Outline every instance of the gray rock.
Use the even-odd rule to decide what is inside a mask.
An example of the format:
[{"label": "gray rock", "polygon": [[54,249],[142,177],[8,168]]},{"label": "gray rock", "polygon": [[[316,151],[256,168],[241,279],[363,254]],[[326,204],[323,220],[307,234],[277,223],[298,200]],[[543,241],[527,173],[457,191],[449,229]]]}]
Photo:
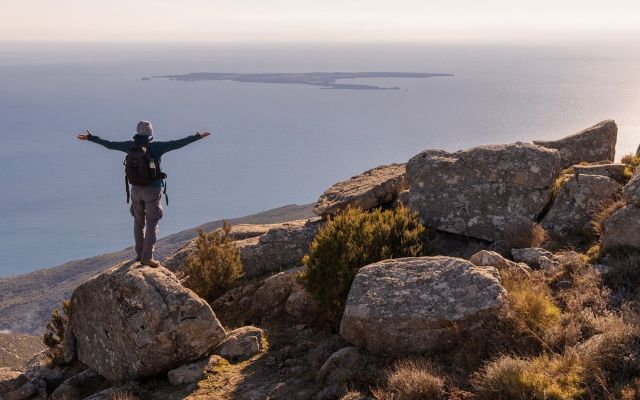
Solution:
[{"label": "gray rock", "polygon": [[405,190],[401,192],[400,192],[397,197],[394,203],[394,207],[405,206],[403,207],[408,207],[409,205],[409,200],[410,192],[409,190]]},{"label": "gray rock", "polygon": [[421,257],[385,260],[362,268],[358,271],[351,288],[340,327],[340,334],[351,343],[375,353],[403,354],[410,353],[420,353],[446,345],[451,340],[451,326],[470,327],[476,323],[499,312],[507,303],[506,292],[501,285],[499,273],[494,267],[476,266],[465,260],[448,257]]},{"label": "gray rock", "polygon": [[608,163],[606,164],[578,165],[574,165],[572,168],[574,169],[576,175],[598,175],[610,177],[618,182],[622,182],[624,179],[624,173],[626,166],[625,164],[615,163]]},{"label": "gray rock", "polygon": [[589,241],[594,237],[593,222],[594,218],[602,208],[616,201],[621,185],[613,179],[606,176],[588,175],[577,175],[570,178],[563,184],[547,214],[540,224],[557,238],[565,238],[569,243]]},{"label": "gray rock", "polygon": [[640,208],[632,205],[628,205],[614,211],[605,221],[603,225],[602,248],[604,252],[621,248],[640,248]]},{"label": "gray rock", "polygon": [[237,242],[240,248],[244,277],[254,277],[263,276],[271,273],[300,265],[303,256],[307,254],[310,245],[318,231],[324,223],[321,219],[313,219],[309,220],[301,220],[284,223],[277,227],[271,229],[265,234],[257,238],[248,239]]},{"label": "gray rock", "polygon": [[419,213],[423,222],[442,231],[490,241],[504,240],[504,230],[513,220],[534,219],[542,212],[551,199],[554,182],[560,171],[560,159],[558,151],[524,143],[505,145],[482,146],[454,153],[437,150],[427,150],[413,157],[407,164],[407,175],[410,188],[409,207]]},{"label": "gray rock", "polygon": [[263,330],[253,326],[246,326],[234,330],[228,333],[226,338],[222,341],[214,351],[215,354],[230,360],[245,360],[250,358],[259,353],[263,348]]},{"label": "gray rock", "polygon": [[629,181],[624,187],[622,191],[622,200],[625,202],[634,206],[640,206],[640,168],[636,168],[635,172]]},{"label": "gray rock", "polygon": [[264,280],[261,286],[254,293],[250,309],[250,313],[254,315],[276,315],[283,311],[287,301],[292,292],[292,288],[297,284],[297,277],[302,271],[302,267],[298,267],[274,275]]},{"label": "gray rock", "polygon": [[181,285],[174,274],[162,267],[156,268],[145,267],[137,263],[127,262],[111,268],[81,285],[74,292],[71,299],[71,313],[66,334],[75,336],[75,349],[65,352],[77,355],[77,359],[109,380],[119,381],[161,374],[177,366],[199,358],[211,351],[225,336],[224,330],[208,304],[194,293]]},{"label": "gray rock", "polygon": [[606,120],[575,134],[553,141],[534,141],[534,144],[553,149],[559,150],[562,160],[562,168],[567,168],[582,162],[590,162],[606,161],[613,162],[615,158],[615,147],[617,139],[617,124],[612,120]]},{"label": "gray rock", "polygon": [[108,388],[111,384],[107,380],[91,369],[89,369],[71,377],[66,380],[54,390],[50,397],[51,400],[82,400],[98,392]]},{"label": "gray rock", "polygon": [[207,372],[212,371],[218,364],[227,362],[213,354],[212,356],[207,356],[190,363],[185,364],[168,372],[167,374],[169,382],[173,385],[180,385],[193,383],[197,382],[203,378]]},{"label": "gray rock", "polygon": [[523,248],[519,249],[512,249],[511,252],[513,257],[516,262],[522,262],[534,269],[541,269],[548,272],[556,271],[560,265],[559,259],[552,253],[542,248]]},{"label": "gray rock", "polygon": [[490,266],[494,267],[500,271],[508,271],[522,277],[529,277],[532,271],[530,267],[527,264],[514,262],[503,257],[496,252],[486,250],[482,250],[470,257],[469,262],[477,266]]},{"label": "gray rock", "polygon": [[316,214],[322,216],[335,215],[349,207],[367,210],[380,206],[390,204],[394,201],[400,192],[407,189],[405,164],[391,164],[377,167],[344,181],[338,182],[324,192],[318,201],[314,210]]},{"label": "gray rock", "polygon": [[291,292],[287,299],[283,310],[288,314],[295,317],[299,320],[309,320],[314,318],[318,312],[318,304],[311,294],[298,281],[293,281],[291,288]]},{"label": "gray rock", "polygon": [[30,382],[24,374],[19,371],[8,368],[0,368],[0,399],[5,400],[26,400],[30,399],[37,394],[37,386]]},{"label": "gray rock", "polygon": [[318,373],[316,378],[318,383],[331,385],[333,384],[342,385],[348,382],[362,370],[366,367],[366,360],[357,347],[344,347],[331,355],[325,362]]}]

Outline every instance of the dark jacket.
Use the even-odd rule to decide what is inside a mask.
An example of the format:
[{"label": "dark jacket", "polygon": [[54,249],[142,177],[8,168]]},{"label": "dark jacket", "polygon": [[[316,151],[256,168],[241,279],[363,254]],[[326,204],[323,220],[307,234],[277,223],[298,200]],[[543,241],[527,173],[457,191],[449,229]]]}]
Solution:
[{"label": "dark jacket", "polygon": [[[92,134],[88,136],[88,140],[101,145],[108,149],[120,151],[127,153],[132,146],[140,146],[147,145],[147,148],[151,155],[157,162],[161,170],[160,164],[162,155],[170,151],[175,150],[201,139],[201,136],[197,134],[186,137],[182,139],[167,141],[160,141],[156,142],[151,140],[149,136],[141,135],[135,135],[132,140],[124,141],[109,141]],[[160,179],[153,182],[152,186],[157,187],[161,187],[162,183]]]}]

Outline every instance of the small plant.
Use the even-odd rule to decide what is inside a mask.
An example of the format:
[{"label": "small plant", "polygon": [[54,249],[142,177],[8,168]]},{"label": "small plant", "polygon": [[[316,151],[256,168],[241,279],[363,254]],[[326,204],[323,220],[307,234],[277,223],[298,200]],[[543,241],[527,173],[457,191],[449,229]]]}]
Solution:
[{"label": "small plant", "polygon": [[375,400],[436,400],[443,399],[445,392],[445,382],[443,378],[433,365],[425,361],[407,360],[402,360],[395,363],[391,369],[387,372],[387,381],[384,389],[377,389],[373,392]]},{"label": "small plant", "polygon": [[216,231],[208,233],[199,230],[196,246],[196,252],[188,257],[186,264],[185,273],[188,277],[185,282],[186,286],[208,301],[211,301],[223,294],[226,290],[230,289],[233,285],[242,275],[242,265],[239,249],[230,234],[231,227],[225,223],[221,232]]},{"label": "small plant", "polygon": [[632,153],[624,155],[621,159],[621,163],[626,164],[624,172],[624,182],[625,184],[630,180],[634,173],[640,163],[640,156],[639,156]]},{"label": "small plant", "polygon": [[541,279],[531,278],[526,278],[512,274],[505,270],[501,272],[503,286],[507,291],[509,304],[508,317],[515,322],[519,327],[542,341],[546,332],[557,324],[561,315],[561,311],[555,302],[552,296],[549,288]]},{"label": "small plant", "polygon": [[472,383],[481,399],[563,400],[578,399],[586,392],[583,382],[585,368],[575,351],[569,351],[563,354],[544,355],[532,358],[518,358],[511,356],[503,356],[487,364],[473,376]]},{"label": "small plant", "polygon": [[43,336],[43,343],[48,349],[47,354],[54,365],[65,365],[63,345],[65,330],[67,325],[70,312],[70,301],[64,301],[62,304],[62,313],[57,307],[53,311],[51,317],[47,324],[45,332]]},{"label": "small plant", "polygon": [[317,301],[321,309],[330,321],[338,321],[341,315],[353,280],[358,270],[364,266],[384,259],[414,256],[422,256],[425,252],[425,242],[427,238],[427,231],[419,221],[417,214],[410,212],[405,206],[392,210],[367,212],[351,208],[329,220],[316,236],[311,244],[309,253],[302,260],[306,268],[300,279]]}]

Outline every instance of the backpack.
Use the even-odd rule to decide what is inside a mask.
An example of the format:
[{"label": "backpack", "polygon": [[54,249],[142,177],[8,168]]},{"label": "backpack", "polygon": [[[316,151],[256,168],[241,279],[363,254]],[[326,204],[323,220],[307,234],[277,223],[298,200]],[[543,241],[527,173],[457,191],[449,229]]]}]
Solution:
[{"label": "backpack", "polygon": [[[127,155],[124,161],[125,171],[125,183],[127,195],[127,203],[129,203],[130,195],[129,184],[139,186],[149,186],[155,180],[161,179],[162,180],[166,179],[166,175],[160,169],[160,165],[158,161],[154,159],[146,145],[138,145],[132,144],[128,151]],[[166,195],[166,183],[163,182],[164,193],[168,205],[168,198]]]}]

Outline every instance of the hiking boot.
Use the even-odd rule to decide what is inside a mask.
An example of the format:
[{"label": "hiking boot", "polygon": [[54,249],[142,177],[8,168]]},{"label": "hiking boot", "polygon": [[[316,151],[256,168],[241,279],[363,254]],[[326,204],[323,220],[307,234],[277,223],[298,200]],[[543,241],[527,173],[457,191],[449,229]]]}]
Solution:
[{"label": "hiking boot", "polygon": [[160,267],[161,266],[160,262],[159,262],[156,260],[150,259],[152,260],[141,261],[141,264],[147,266],[154,268]]}]

